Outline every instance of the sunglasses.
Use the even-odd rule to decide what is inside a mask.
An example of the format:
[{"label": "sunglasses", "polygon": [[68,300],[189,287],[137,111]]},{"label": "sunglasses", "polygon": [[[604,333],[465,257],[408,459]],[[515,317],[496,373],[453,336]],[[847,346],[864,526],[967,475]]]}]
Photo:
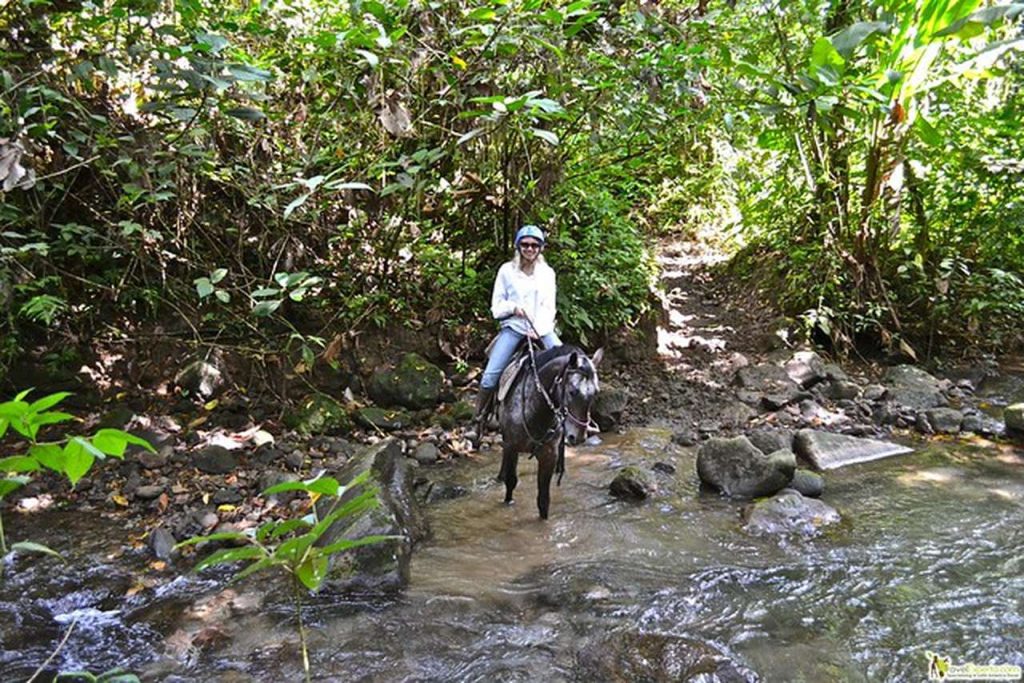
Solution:
[{"label": "sunglasses", "polygon": [[537,242],[532,242],[522,241],[519,246],[520,250],[538,250],[541,248],[541,244]]}]

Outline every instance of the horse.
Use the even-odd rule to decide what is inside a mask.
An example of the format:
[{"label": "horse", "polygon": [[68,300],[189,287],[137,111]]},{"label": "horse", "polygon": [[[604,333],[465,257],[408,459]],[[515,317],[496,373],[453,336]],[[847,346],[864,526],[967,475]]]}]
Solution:
[{"label": "horse", "polygon": [[598,350],[591,359],[579,347],[563,345],[536,353],[529,347],[530,356],[519,370],[518,376],[498,405],[499,423],[502,436],[502,462],[498,478],[506,487],[505,504],[511,504],[518,481],[517,469],[519,453],[527,452],[538,459],[537,504],[541,519],[548,519],[550,502],[550,485],[554,472],[559,474],[558,484],[564,471],[564,450],[566,444],[575,445],[586,439],[590,418],[590,407],[599,389],[597,367],[603,356],[603,349]]}]

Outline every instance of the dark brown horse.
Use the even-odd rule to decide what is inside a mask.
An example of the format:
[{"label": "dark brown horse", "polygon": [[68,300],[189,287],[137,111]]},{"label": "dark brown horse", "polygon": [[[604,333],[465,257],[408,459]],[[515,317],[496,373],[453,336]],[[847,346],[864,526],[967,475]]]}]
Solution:
[{"label": "dark brown horse", "polygon": [[502,464],[498,478],[505,483],[506,491],[505,503],[512,503],[513,494],[518,482],[517,467],[519,454],[527,452],[538,459],[538,482],[537,503],[541,519],[548,519],[550,500],[550,484],[554,473],[564,474],[564,449],[566,444],[575,445],[585,440],[590,419],[590,407],[599,387],[596,367],[603,356],[603,350],[598,350],[592,359],[576,346],[564,345],[541,352],[531,352],[514,383],[499,405],[499,420],[502,436]]}]

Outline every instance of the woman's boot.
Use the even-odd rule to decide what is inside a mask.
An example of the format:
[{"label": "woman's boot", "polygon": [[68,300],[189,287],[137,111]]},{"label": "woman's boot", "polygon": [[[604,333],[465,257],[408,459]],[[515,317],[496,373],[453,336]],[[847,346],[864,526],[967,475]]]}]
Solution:
[{"label": "woman's boot", "polygon": [[485,429],[490,415],[492,411],[492,404],[495,392],[495,388],[481,388],[477,396],[476,409],[474,417],[475,431],[474,437],[471,441],[474,450],[478,450],[484,429]]}]

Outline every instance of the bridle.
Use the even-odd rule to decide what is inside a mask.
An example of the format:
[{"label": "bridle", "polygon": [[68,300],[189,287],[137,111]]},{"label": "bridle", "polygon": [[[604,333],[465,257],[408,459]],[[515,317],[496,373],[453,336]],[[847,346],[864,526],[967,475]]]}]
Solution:
[{"label": "bridle", "polygon": [[[530,457],[535,457],[542,447],[558,437],[558,455],[555,471],[559,476],[556,484],[560,486],[561,478],[565,471],[565,455],[566,421],[570,422],[583,429],[584,435],[591,424],[590,405],[587,406],[587,412],[583,420],[573,414],[566,396],[569,389],[568,378],[574,374],[589,376],[590,373],[580,368],[570,368],[568,363],[554,380],[551,388],[545,387],[539,376],[534,347],[534,340],[527,338],[530,362],[534,383],[554,417],[551,426],[545,434],[538,439],[531,433],[526,415],[525,400],[520,400],[521,417],[524,430],[532,446]],[[557,404],[552,395],[556,386],[560,389]],[[525,397],[526,385],[523,381],[520,389]]]}]

